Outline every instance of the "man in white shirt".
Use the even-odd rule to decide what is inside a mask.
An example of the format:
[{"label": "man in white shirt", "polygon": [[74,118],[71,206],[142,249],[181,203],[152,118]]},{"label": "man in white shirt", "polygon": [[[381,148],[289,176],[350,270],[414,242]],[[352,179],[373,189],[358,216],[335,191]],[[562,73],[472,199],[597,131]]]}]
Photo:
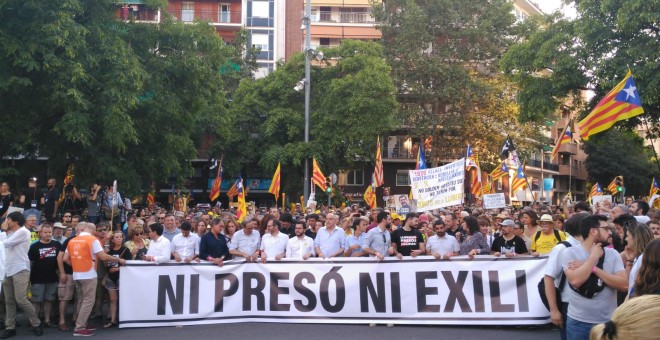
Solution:
[{"label": "man in white shirt", "polygon": [[83,223],[82,232],[68,242],[66,253],[64,255],[63,261],[71,264],[73,271],[73,279],[75,283],[79,298],[77,302],[77,306],[78,314],[74,331],[74,336],[89,336],[94,335],[94,329],[87,327],[87,322],[94,305],[98,279],[97,275],[96,266],[97,260],[118,263],[124,265],[126,260],[106,254],[97,238],[91,234],[96,232],[96,226],[91,223]]},{"label": "man in white shirt", "polygon": [[229,245],[229,250],[231,254],[237,257],[243,257],[248,262],[253,262],[257,260],[260,241],[260,237],[259,233],[254,231],[257,225],[257,221],[253,219],[245,222],[244,228],[236,232],[235,233]]},{"label": "man in white shirt", "polygon": [[15,211],[7,215],[7,233],[1,233],[7,239],[3,240],[6,251],[6,276],[3,282],[3,288],[5,295],[6,314],[5,321],[5,329],[0,338],[5,339],[16,335],[16,311],[17,305],[22,309],[27,316],[31,325],[34,329],[35,335],[40,336],[43,334],[42,326],[33,306],[27,298],[27,290],[30,279],[30,261],[28,257],[28,252],[30,244],[30,232],[25,226],[25,217],[19,212]]},{"label": "man in white shirt", "polygon": [[182,233],[175,235],[171,243],[171,253],[177,263],[183,261],[187,263],[195,260],[199,261],[199,252],[200,238],[195,234],[191,233],[192,227],[188,221],[182,221],[180,229]]},{"label": "man in white shirt", "polygon": [[261,257],[262,263],[266,263],[269,260],[280,260],[285,256],[287,243],[288,245],[289,237],[285,234],[280,232],[281,224],[279,220],[268,220],[266,232],[262,237],[260,249],[261,249]]},{"label": "man in white shirt", "polygon": [[309,258],[314,256],[314,240],[304,234],[305,230],[305,224],[303,220],[299,220],[295,222],[294,230],[295,234],[294,238],[289,239],[287,244],[286,251],[286,257],[290,258],[307,260]]},{"label": "man in white shirt", "polygon": [[151,241],[150,240],[149,248],[146,254],[142,258],[142,260],[153,262],[155,262],[158,264],[169,261],[171,257],[171,244],[169,240],[163,236],[164,225],[156,223],[149,226],[149,231],[148,235]]},{"label": "man in white shirt", "polygon": [[455,237],[447,234],[446,231],[447,228],[441,218],[433,222],[433,229],[436,234],[427,239],[426,254],[434,256],[437,260],[444,259],[448,259],[453,256],[457,256],[459,254],[460,246]]}]

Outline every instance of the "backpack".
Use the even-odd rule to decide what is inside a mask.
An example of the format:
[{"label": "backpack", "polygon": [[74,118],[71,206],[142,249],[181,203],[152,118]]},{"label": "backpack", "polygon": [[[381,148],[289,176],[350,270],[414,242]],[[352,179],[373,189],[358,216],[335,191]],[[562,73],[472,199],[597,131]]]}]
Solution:
[{"label": "backpack", "polygon": [[[558,242],[558,243],[562,242],[561,237],[561,236],[558,230],[554,229],[553,228],[554,235]],[[535,233],[534,241],[537,242],[540,237],[542,232],[541,231],[537,231],[536,235]]]},{"label": "backpack", "polygon": [[[585,283],[581,286],[576,288],[569,284],[572,290],[584,297],[588,298],[592,298],[604,289],[605,285],[603,281],[595,274],[591,273],[589,277]],[[598,261],[596,266],[602,270],[605,257],[605,252]]]},{"label": "backpack", "polygon": [[[563,302],[561,299],[561,292],[565,285],[566,281],[566,277],[563,271],[560,275],[560,281],[559,288],[555,287],[556,292],[555,294],[558,308],[559,307],[560,309]],[[541,279],[537,286],[538,286],[538,291],[542,302],[546,308],[550,311],[549,305],[545,291],[545,280],[544,282],[545,274]],[[567,241],[561,241],[560,244],[563,244],[567,248],[573,246]]]}]

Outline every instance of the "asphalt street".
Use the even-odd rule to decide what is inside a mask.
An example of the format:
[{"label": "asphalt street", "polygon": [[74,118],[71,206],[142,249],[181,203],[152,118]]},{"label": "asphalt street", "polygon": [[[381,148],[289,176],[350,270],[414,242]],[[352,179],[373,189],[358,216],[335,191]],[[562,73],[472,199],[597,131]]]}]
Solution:
[{"label": "asphalt street", "polygon": [[[529,327],[459,326],[405,326],[397,325],[391,328],[381,325],[370,327],[366,325],[312,324],[243,323],[233,324],[201,325],[178,327],[171,327],[108,329],[98,329],[93,339],[111,339],[115,340],[138,339],[148,340],[153,339],[163,340],[202,339],[287,339],[333,340],[342,339],[394,339],[398,340],[419,339],[450,339],[454,340],[467,339],[509,340],[514,339],[527,339],[542,340],[559,338],[558,331],[544,327]],[[54,328],[46,328],[43,335],[45,339],[72,339],[72,332],[62,332]],[[27,330],[26,323],[22,320],[21,327],[17,328],[17,336],[12,339],[20,339],[35,338],[32,332]]]}]

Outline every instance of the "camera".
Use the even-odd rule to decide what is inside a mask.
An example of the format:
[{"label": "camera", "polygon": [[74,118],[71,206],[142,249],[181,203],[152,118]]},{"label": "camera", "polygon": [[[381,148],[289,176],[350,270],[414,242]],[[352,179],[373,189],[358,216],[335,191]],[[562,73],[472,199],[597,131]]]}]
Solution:
[{"label": "camera", "polygon": [[71,184],[67,184],[64,189],[65,193],[72,193],[74,188],[74,185],[70,183]]}]

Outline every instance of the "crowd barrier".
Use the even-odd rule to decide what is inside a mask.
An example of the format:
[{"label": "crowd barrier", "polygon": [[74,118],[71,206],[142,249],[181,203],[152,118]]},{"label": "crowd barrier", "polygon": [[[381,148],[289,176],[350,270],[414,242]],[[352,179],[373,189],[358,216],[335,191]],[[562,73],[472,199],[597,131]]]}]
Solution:
[{"label": "crowd barrier", "polygon": [[207,262],[187,264],[173,262],[158,264],[141,261],[129,261],[121,268],[120,283],[120,328],[247,322],[368,324],[373,323],[457,325],[524,325],[545,324],[549,322],[549,314],[538,296],[537,285],[543,274],[547,259],[522,256],[514,258],[497,258],[490,256],[478,256],[473,261],[461,256],[443,261],[436,260],[432,257],[423,256],[415,258],[390,259],[380,262],[370,258],[313,259],[302,261],[286,259],[265,264],[227,261],[222,268]]}]

